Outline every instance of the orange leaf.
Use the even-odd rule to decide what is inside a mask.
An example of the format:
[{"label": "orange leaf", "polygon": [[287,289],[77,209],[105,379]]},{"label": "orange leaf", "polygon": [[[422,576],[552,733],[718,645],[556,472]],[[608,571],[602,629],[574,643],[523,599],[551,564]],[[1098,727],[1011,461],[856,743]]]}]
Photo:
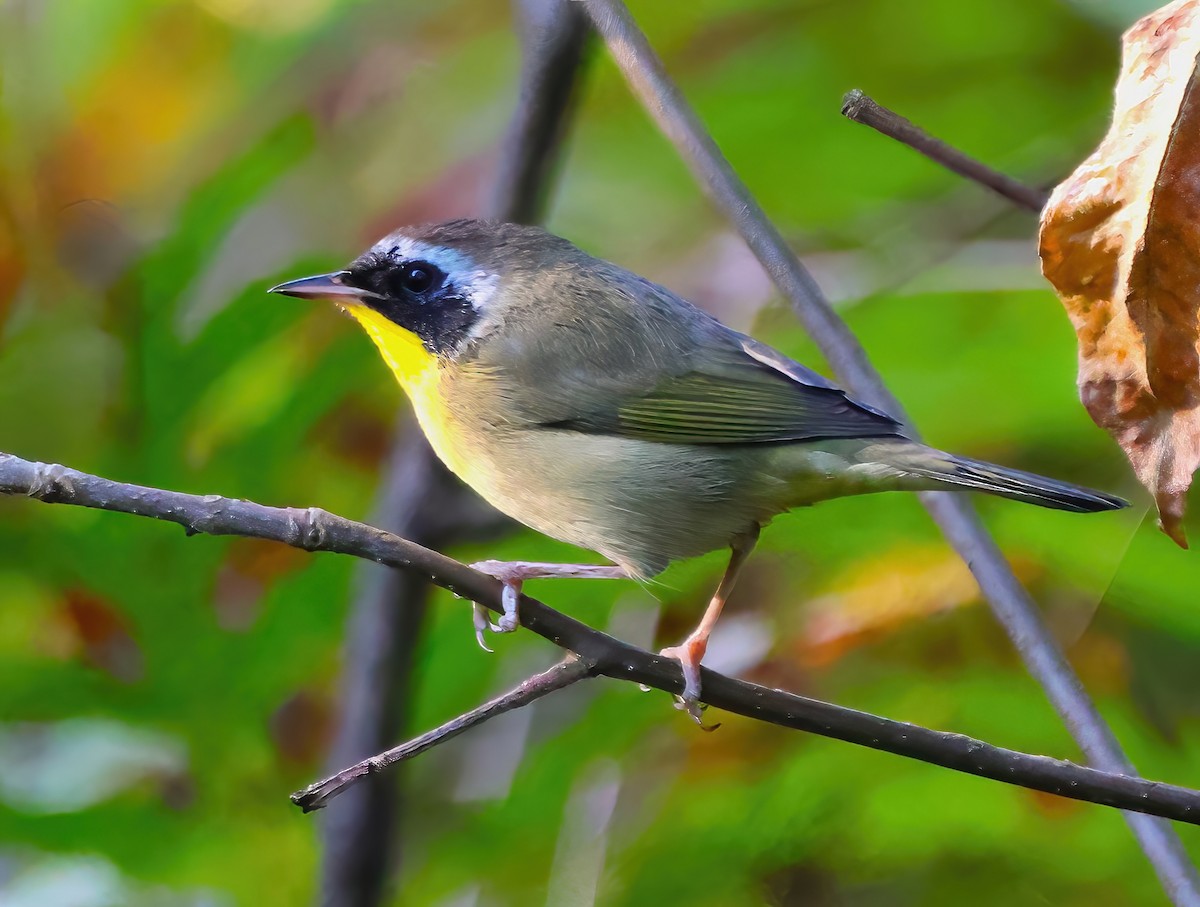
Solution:
[{"label": "orange leaf", "polygon": [[[854,563],[843,576],[834,580],[832,591],[810,602],[800,642],[802,657],[810,666],[831,663],[858,646],[880,638],[911,623],[979,601],[979,588],[967,565],[944,547],[906,544]],[[1034,577],[1037,569],[1026,559],[1018,558],[1013,565],[1018,575],[1025,582]]]},{"label": "orange leaf", "polygon": [[1200,271],[1200,94],[1196,63],[1200,47],[1200,1],[1179,0],[1138,21],[1126,34],[1112,126],[1100,145],[1053,194],[1041,218],[1040,251],[1044,273],[1062,298],[1079,338],[1079,387],[1081,400],[1095,422],[1109,432],[1124,449],[1139,479],[1155,495],[1162,529],[1183,548],[1187,544],[1181,523],[1193,474],[1200,462],[1200,357],[1197,350]]}]

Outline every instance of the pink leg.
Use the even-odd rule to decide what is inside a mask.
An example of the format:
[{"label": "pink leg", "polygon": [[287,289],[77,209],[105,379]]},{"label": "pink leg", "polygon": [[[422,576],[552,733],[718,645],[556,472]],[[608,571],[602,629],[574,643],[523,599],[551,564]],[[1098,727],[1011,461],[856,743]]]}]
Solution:
[{"label": "pink leg", "polygon": [[496,623],[491,622],[487,609],[475,604],[473,618],[477,642],[487,652],[493,651],[484,643],[483,632],[488,629],[494,632],[503,633],[514,631],[519,624],[518,605],[523,584],[527,579],[568,577],[581,578],[604,578],[619,579],[628,578],[629,574],[621,567],[609,565],[581,565],[529,562],[509,562],[489,560],[471,564],[473,568],[494,577],[503,583],[502,603],[504,612]]},{"label": "pink leg", "polygon": [[697,627],[680,645],[662,649],[659,654],[680,661],[685,684],[683,692],[676,703],[677,707],[687,712],[697,723],[702,725],[699,699],[701,687],[699,668],[706,651],[709,637],[733,588],[740,570],[756,544],[759,532],[757,526],[752,532],[735,540],[731,546],[732,551],[729,563],[718,587]]}]

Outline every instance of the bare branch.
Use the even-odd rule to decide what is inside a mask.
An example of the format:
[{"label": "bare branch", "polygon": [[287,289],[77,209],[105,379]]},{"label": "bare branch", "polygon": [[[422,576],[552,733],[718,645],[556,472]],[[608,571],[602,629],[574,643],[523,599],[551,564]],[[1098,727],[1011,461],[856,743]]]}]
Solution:
[{"label": "bare branch", "polygon": [[[858,340],[825,299],[819,287],[732,168],[668,74],[621,0],[580,0],[633,91],[690,168],[696,180],[736,228],[772,278],[843,383],[859,397],[901,418],[903,410],[871,363]],[[1135,769],[1072,669],[1027,592],[1022,587],[965,496],[926,491],[920,497],[946,537],[972,571],[998,620],[1002,623],[1033,677],[1039,682],[1092,765],[1115,773],[1134,776]],[[1176,833],[1165,824],[1129,814],[1126,818],[1171,899],[1178,904],[1200,905],[1200,880]]]},{"label": "bare branch", "polygon": [[[177,523],[190,534],[239,535],[273,540],[306,550],[346,554],[416,573],[455,594],[502,613],[500,582],[452,559],[396,535],[316,509],[275,508],[216,495],[199,496],[115,482],[60,466],[32,462],[0,453],[0,494],[25,495],[41,501],[135,514]],[[745,717],[889,752],[969,774],[1076,799],[1200,825],[1200,791],[1076,765],[1070,762],[999,748],[959,734],[941,732],[730,678],[702,667],[704,698],[710,705]],[[587,626],[525,595],[520,603],[521,625],[582,658],[592,673],[647,685],[676,695],[682,691],[683,680],[678,663],[626,643]]]},{"label": "bare branch", "polygon": [[519,16],[522,33],[523,59],[520,100],[504,140],[490,207],[492,216],[498,220],[531,224],[542,220],[574,107],[592,30],[578,5],[568,0],[518,0]]},{"label": "bare branch", "polygon": [[860,90],[854,88],[844,96],[841,113],[849,119],[867,126],[906,145],[949,170],[987,188],[1019,206],[1036,214],[1040,212],[1048,200],[1049,192],[1032,187],[987,166],[930,134],[904,117],[879,104]]},{"label": "bare branch", "polygon": [[592,675],[595,664],[569,654],[565,659],[546,671],[529,678],[512,690],[411,740],[340,771],[291,795],[291,800],[306,813],[320,809],[350,786],[397,763],[414,757],[492,718],[527,705],[553,692],[560,690]]}]

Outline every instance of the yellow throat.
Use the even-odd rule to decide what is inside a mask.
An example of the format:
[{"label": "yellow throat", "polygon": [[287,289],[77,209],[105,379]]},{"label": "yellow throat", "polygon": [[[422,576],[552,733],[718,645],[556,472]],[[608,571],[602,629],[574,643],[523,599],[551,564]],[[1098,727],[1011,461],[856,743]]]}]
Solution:
[{"label": "yellow throat", "polygon": [[406,392],[413,400],[414,404],[418,404],[417,397],[429,392],[428,385],[435,383],[438,364],[436,356],[427,349],[417,335],[393,322],[375,310],[361,304],[352,304],[344,308],[360,323],[377,347],[382,357]]},{"label": "yellow throat", "polygon": [[344,307],[360,324],[377,347],[382,357],[410,399],[421,427],[434,450],[452,471],[462,477],[467,463],[458,453],[458,445],[452,435],[447,412],[438,390],[439,358],[428,350],[417,335],[396,324],[372,308],[361,304],[352,304]]}]

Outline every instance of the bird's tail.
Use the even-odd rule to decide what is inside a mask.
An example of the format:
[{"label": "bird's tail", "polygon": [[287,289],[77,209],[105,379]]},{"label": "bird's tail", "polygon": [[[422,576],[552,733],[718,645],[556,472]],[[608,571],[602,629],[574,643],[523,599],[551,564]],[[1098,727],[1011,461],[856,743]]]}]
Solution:
[{"label": "bird's tail", "polygon": [[1076,512],[1096,512],[1120,509],[1128,506],[1128,502],[1121,498],[1099,491],[1027,472],[990,463],[939,452],[936,457],[906,458],[905,462],[896,464],[908,474],[934,480],[939,484],[975,490],[1054,509]]}]

